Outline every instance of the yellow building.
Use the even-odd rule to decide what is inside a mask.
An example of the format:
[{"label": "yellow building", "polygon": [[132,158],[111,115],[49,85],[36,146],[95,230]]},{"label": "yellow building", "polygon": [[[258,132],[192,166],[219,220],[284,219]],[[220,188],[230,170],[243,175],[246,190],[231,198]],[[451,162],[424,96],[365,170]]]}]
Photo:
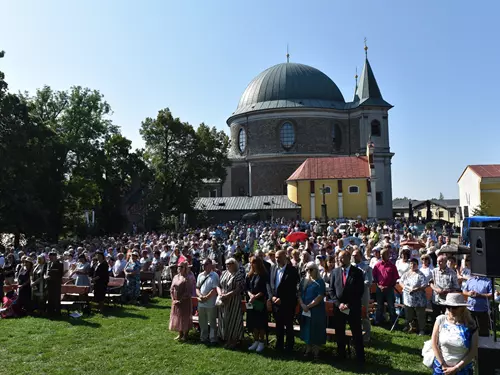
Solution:
[{"label": "yellow building", "polygon": [[486,214],[490,216],[500,216],[500,164],[495,165],[471,165],[467,166],[458,181],[459,191],[460,206],[463,216],[467,217],[473,215],[473,211],[479,208],[483,202],[486,209]]},{"label": "yellow building", "polygon": [[322,217],[322,205],[324,200],[327,218],[364,218],[376,218],[376,207],[377,203],[373,196],[372,192],[376,191],[376,181],[373,163],[373,147],[370,143],[367,149],[367,156],[357,156],[309,158],[287,179],[287,189],[288,199],[301,206],[301,217],[305,220],[318,219]]}]

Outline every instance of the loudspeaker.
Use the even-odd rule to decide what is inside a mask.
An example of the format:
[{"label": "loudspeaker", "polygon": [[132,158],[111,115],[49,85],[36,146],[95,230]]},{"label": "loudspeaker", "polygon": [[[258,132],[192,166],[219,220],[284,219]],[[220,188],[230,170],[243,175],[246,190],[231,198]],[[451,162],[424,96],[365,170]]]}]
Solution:
[{"label": "loudspeaker", "polygon": [[471,259],[471,272],[480,276],[495,277],[495,278],[500,277],[500,228],[487,227],[485,228],[470,228],[469,237],[470,237]]},{"label": "loudspeaker", "polygon": [[500,352],[500,342],[494,342],[492,337],[479,337],[477,362],[478,368],[478,374],[483,375],[500,375],[500,362],[499,364],[498,359]]}]

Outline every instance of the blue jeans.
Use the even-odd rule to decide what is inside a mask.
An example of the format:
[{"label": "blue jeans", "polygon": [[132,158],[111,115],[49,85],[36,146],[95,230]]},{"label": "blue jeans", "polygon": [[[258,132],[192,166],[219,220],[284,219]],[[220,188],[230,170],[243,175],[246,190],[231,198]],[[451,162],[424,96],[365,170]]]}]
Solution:
[{"label": "blue jeans", "polygon": [[381,290],[377,286],[376,294],[377,308],[376,312],[375,323],[378,324],[384,320],[384,307],[385,307],[384,303],[387,302],[387,309],[390,316],[391,322],[394,322],[397,317],[394,304],[395,304],[395,299],[394,290],[392,287]]}]

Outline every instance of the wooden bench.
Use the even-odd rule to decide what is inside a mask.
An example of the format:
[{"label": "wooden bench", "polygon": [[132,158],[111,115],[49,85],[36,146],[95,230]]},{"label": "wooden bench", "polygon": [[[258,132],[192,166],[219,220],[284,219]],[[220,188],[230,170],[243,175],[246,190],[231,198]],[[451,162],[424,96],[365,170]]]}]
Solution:
[{"label": "wooden bench", "polygon": [[[83,311],[90,310],[89,292],[90,286],[61,285],[61,307],[64,308],[69,312],[71,308],[77,306],[81,306]],[[71,299],[65,299],[69,297]]]},{"label": "wooden bench", "polygon": [[11,291],[17,291],[18,287],[18,285],[17,284],[13,284],[11,285],[5,285],[3,286],[3,290],[4,294],[5,294]]}]

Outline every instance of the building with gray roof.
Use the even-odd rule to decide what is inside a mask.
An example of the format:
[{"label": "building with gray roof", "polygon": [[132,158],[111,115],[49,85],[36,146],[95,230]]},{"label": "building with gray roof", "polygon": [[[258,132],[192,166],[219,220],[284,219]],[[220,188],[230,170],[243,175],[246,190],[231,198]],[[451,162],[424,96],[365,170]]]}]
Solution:
[{"label": "building with gray roof", "polygon": [[[227,120],[230,131],[231,145],[229,155],[232,165],[228,168],[227,177],[220,189],[223,196],[287,195],[286,179],[308,158],[312,157],[365,155],[368,142],[373,142],[375,148],[374,157],[375,175],[372,179],[372,193],[377,204],[377,214],[379,218],[392,218],[392,205],[391,160],[394,154],[390,151],[388,113],[392,106],[383,97],[364,47],[366,56],[363,70],[353,89],[352,101],[347,101],[333,80],[317,68],[289,61],[268,68],[251,80],[241,96],[236,109]],[[216,191],[212,189],[212,196],[216,196]]]}]

